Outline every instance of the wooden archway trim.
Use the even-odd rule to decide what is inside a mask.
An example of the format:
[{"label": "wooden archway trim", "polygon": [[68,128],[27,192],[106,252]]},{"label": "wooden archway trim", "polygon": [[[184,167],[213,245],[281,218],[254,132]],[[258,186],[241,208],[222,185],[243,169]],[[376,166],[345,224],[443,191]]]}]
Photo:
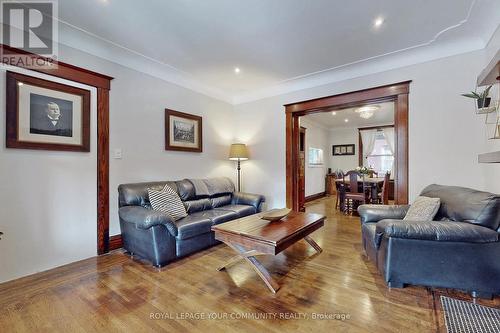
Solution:
[{"label": "wooden archway trim", "polygon": [[0,44],[2,55],[2,62],[5,64],[34,71],[80,83],[95,87],[97,88],[97,198],[97,254],[103,254],[109,252],[109,158],[109,94],[112,77],[62,62],[54,61],[54,68],[44,68],[27,66],[9,55],[16,55],[23,54],[35,60],[44,58],[38,55],[31,53],[5,45]]},{"label": "wooden archway trim", "polygon": [[408,204],[408,137],[409,87],[411,80],[398,83],[376,87],[309,100],[284,105],[286,114],[286,206],[299,211],[297,174],[298,164],[298,149],[299,117],[312,113],[323,112],[327,109],[342,109],[356,106],[362,103],[376,103],[393,101],[395,106],[395,113],[394,124],[396,135],[395,143],[397,155],[395,165],[396,172],[395,204]]}]

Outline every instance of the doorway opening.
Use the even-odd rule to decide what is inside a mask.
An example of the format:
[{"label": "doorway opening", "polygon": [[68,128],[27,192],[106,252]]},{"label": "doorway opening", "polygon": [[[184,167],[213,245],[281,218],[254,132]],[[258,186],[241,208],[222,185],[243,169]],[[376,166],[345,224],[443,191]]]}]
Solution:
[{"label": "doorway opening", "polygon": [[[294,103],[285,105],[286,117],[286,192],[287,206],[295,210],[303,210],[306,196],[306,174],[320,173],[325,169],[348,171],[358,166],[365,166],[391,173],[391,196],[395,204],[406,204],[408,200],[408,100],[410,81],[400,83]],[[323,127],[329,123],[340,128],[339,124],[347,125],[351,121],[350,128],[355,128],[356,137],[349,142],[327,139],[322,148],[310,146],[315,142],[306,142],[307,120]],[[337,159],[335,165],[332,160],[341,156],[351,156],[350,164],[341,159]],[[312,197],[318,196],[319,192],[312,195]]]}]

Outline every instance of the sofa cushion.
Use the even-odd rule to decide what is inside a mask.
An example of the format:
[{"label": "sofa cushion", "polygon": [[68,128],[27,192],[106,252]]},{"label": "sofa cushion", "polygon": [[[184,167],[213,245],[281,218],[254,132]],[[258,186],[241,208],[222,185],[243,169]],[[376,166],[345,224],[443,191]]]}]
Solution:
[{"label": "sofa cushion", "polygon": [[437,213],[439,209],[440,205],[440,198],[434,198],[419,196],[415,200],[408,210],[403,220],[422,221],[432,221]]},{"label": "sofa cushion", "polygon": [[236,213],[231,211],[217,210],[207,210],[205,211],[201,211],[191,214],[184,218],[176,222],[177,230],[177,238],[183,240],[200,235],[206,233],[211,232],[211,226],[233,220],[239,217]]},{"label": "sofa cushion", "polygon": [[235,212],[240,217],[248,216],[249,215],[256,214],[257,212],[256,208],[254,206],[242,205],[230,204],[232,205],[227,205],[216,208],[213,210],[223,210]]},{"label": "sofa cushion", "polygon": [[226,177],[219,177],[217,178],[209,178],[204,180],[205,184],[206,184],[210,197],[219,196],[225,194],[232,194],[234,191],[234,185],[230,179]]},{"label": "sofa cushion", "polygon": [[232,199],[232,195],[228,194],[226,195],[224,195],[216,197],[211,198],[212,207],[215,208],[231,204]]},{"label": "sofa cushion", "polygon": [[195,217],[206,219],[205,218],[212,220],[213,225],[215,225],[239,218],[239,215],[232,211],[218,210],[212,209],[214,210],[210,210],[202,211],[192,214]]},{"label": "sofa cushion", "polygon": [[185,201],[192,200],[196,199],[195,189],[193,185],[189,180],[185,179],[184,180],[178,181],[175,182],[178,190],[178,193],[182,201]]},{"label": "sofa cushion", "polygon": [[148,189],[149,199],[151,205],[154,210],[162,212],[170,216],[175,221],[187,216],[186,210],[181,200],[176,191],[167,185],[166,184],[162,190]]},{"label": "sofa cushion", "polygon": [[201,211],[205,210],[209,210],[212,209],[212,204],[209,198],[204,198],[202,199],[184,201],[184,205],[188,214],[190,214]]},{"label": "sofa cushion", "polygon": [[408,221],[387,219],[381,221],[376,224],[376,240],[379,245],[382,236],[398,238],[451,242],[482,243],[497,242],[499,234],[491,229],[465,222],[456,222],[426,221]]},{"label": "sofa cushion", "polygon": [[494,230],[500,230],[500,196],[492,193],[479,191],[468,188],[453,186],[446,186],[433,184],[428,186],[419,195],[436,198],[440,198],[441,205],[435,219],[440,220],[443,218],[448,218],[453,221],[460,221],[472,223],[487,227]]},{"label": "sofa cushion", "polygon": [[191,214],[182,219],[175,222],[177,229],[177,236],[175,236],[179,239],[187,239],[201,234],[210,232],[213,222],[208,218],[196,214]]}]

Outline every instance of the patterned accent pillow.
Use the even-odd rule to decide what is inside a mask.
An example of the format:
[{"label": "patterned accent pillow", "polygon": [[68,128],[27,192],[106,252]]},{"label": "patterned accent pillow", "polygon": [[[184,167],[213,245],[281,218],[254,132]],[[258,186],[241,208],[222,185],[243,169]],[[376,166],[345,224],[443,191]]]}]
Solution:
[{"label": "patterned accent pillow", "polygon": [[438,211],[440,207],[440,198],[434,198],[419,196],[415,200],[409,209],[403,220],[420,221],[432,221]]},{"label": "patterned accent pillow", "polygon": [[176,191],[167,185],[160,191],[148,187],[149,200],[151,204],[153,210],[160,211],[169,215],[175,221],[187,216],[186,210],[183,203],[180,198]]}]

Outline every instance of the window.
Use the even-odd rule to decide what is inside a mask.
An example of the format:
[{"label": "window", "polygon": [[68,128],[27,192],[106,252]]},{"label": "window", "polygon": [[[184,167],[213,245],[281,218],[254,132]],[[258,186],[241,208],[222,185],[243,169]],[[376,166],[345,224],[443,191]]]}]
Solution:
[{"label": "window", "polygon": [[309,148],[308,155],[308,163],[310,167],[318,166],[322,166],[323,164],[323,150],[318,148]]},{"label": "window", "polygon": [[375,138],[372,151],[368,153],[366,157],[367,165],[373,168],[379,175],[383,175],[388,172],[391,172],[392,170],[394,160],[394,156],[387,140],[385,136],[383,131],[376,131]]}]

